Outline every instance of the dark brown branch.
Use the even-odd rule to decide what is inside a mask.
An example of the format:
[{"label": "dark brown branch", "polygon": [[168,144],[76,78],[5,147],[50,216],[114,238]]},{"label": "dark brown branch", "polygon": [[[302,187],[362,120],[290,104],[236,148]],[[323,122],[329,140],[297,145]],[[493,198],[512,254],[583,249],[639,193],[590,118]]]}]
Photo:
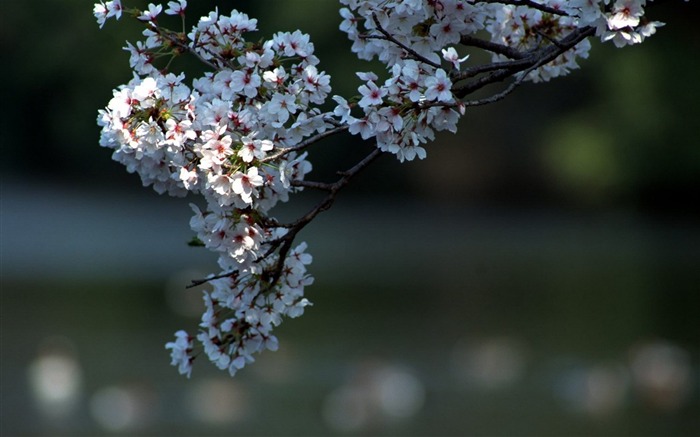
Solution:
[{"label": "dark brown branch", "polygon": [[479,65],[462,70],[461,73],[456,76],[455,80],[461,80],[476,76],[483,73],[500,70],[522,67],[527,68],[527,66],[531,64],[532,60],[532,55],[530,55],[525,58],[511,61],[496,62],[488,64]]},{"label": "dark brown branch", "polygon": [[341,173],[342,177],[332,184],[326,185],[329,193],[322,201],[303,216],[291,224],[281,226],[289,229],[289,232],[277,240],[277,244],[281,243],[279,251],[279,257],[269,282],[271,289],[280,279],[288,251],[289,251],[296,235],[320,213],[329,209],[335,201],[337,194],[350,180],[379,156],[383,153],[376,147],[372,152],[350,169]]},{"label": "dark brown branch", "polygon": [[505,56],[511,59],[522,59],[528,55],[508,46],[495,43],[468,35],[462,35],[459,42],[463,45],[478,48]]},{"label": "dark brown branch", "polygon": [[292,152],[302,150],[319,141],[325,138],[344,131],[348,129],[349,125],[341,125],[334,128],[327,130],[305,140],[294,146],[286,148],[282,148],[275,153],[264,158],[259,162],[263,163],[270,162],[282,157]]},{"label": "dark brown branch", "polygon": [[[454,88],[453,92],[456,97],[461,98],[482,87],[521,73],[506,89],[499,93],[487,98],[459,103],[444,104],[440,106],[476,106],[495,102],[502,99],[514,90],[530,72],[549,62],[574,47],[583,40],[594,33],[594,28],[586,27],[574,31],[561,40],[555,41],[550,45],[529,53],[523,53],[516,50],[510,52],[507,47],[494,44],[489,50],[515,60],[484,65],[463,71],[458,80],[489,72],[486,76]],[[268,289],[276,285],[282,274],[286,257],[290,250],[296,235],[320,213],[329,209],[335,201],[338,192],[356,175],[383,153],[377,147],[363,159],[347,171],[339,172],[340,179],[333,183],[326,183],[307,181],[292,181],[292,185],[320,189],[328,192],[325,198],[303,216],[289,224],[271,224],[276,227],[289,229],[286,235],[266,243],[269,247],[265,254],[255,261],[259,262],[278,251],[278,259],[272,270],[267,272],[270,279]],[[271,161],[293,151],[300,150],[326,137],[345,130],[348,126],[339,126],[319,134],[293,147],[283,149],[261,161]],[[417,60],[437,68],[441,67],[423,57],[398,41],[382,28],[376,16],[372,16],[379,31],[385,39],[401,47]],[[195,281],[187,288],[203,284],[211,280],[234,275],[235,270]],[[474,46],[488,50],[486,41],[477,42],[473,39],[468,41]],[[529,5],[530,1],[508,3]]]},{"label": "dark brown branch", "polygon": [[526,6],[530,8],[538,10],[555,15],[568,16],[566,12],[529,0],[512,0],[508,1],[489,0],[480,0],[481,3],[494,3],[511,5],[516,6]]},{"label": "dark brown branch", "polygon": [[463,105],[467,107],[484,105],[494,103],[503,99],[515,90],[524,80],[528,74],[546,63],[544,60],[541,60],[519,74],[519,76],[505,89],[501,92],[486,98],[462,102]]},{"label": "dark brown branch", "polygon": [[[533,52],[528,57],[518,60],[491,64],[491,66],[485,66],[493,69],[492,72],[473,81],[454,87],[453,92],[457,98],[462,98],[479,89],[493,83],[499,82],[518,73],[529,69],[535,65],[542,66],[555,59],[562,54],[571,49],[586,38],[594,34],[595,29],[591,27],[586,27],[575,30],[555,44],[549,45]],[[477,70],[473,69],[464,71],[463,78],[467,74],[472,74]],[[480,72],[484,72],[489,70],[482,68]]]},{"label": "dark brown branch", "polygon": [[309,188],[317,189],[325,191],[331,191],[333,188],[333,184],[328,183],[311,181],[301,180],[295,180],[291,182],[292,187],[293,186]]},{"label": "dark brown branch", "polygon": [[497,102],[503,99],[510,94],[522,83],[529,73],[542,65],[543,64],[537,63],[518,75],[518,76],[514,81],[510,83],[508,87],[501,92],[488,97],[476,100],[454,102],[452,103],[447,103],[433,102],[426,105],[420,105],[421,109],[433,107],[456,108],[460,106],[464,107],[481,106]]},{"label": "dark brown branch", "polygon": [[188,284],[185,288],[190,289],[188,288],[193,288],[197,286],[202,285],[212,280],[231,277],[239,272],[237,271],[231,271],[223,273],[217,275],[213,275],[209,277],[203,279],[199,279],[191,280],[190,284]]},{"label": "dark brown branch", "polygon": [[288,227],[300,230],[320,213],[328,209],[334,202],[337,194],[343,187],[347,185],[350,180],[379,156],[383,153],[380,149],[376,148],[364,158],[351,168],[345,171],[339,172],[342,177],[332,184],[326,185],[329,193],[325,199],[301,218],[297,220]]}]

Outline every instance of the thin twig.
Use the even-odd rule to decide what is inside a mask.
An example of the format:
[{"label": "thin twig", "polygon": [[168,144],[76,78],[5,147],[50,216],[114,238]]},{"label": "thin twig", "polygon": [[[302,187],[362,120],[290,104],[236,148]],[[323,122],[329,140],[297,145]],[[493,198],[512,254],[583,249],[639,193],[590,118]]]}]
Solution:
[{"label": "thin twig", "polygon": [[301,229],[312,220],[321,212],[327,210],[334,201],[338,192],[358,173],[383,153],[380,149],[376,148],[350,169],[339,173],[343,176],[335,182],[327,186],[329,193],[326,198],[306,214],[287,227]]},{"label": "thin twig", "polygon": [[[372,17],[378,31],[383,35],[385,39],[395,44],[404,50],[412,57],[416,60],[439,69],[441,65],[429,60],[414,50],[399,41],[395,38],[387,31],[382,27],[375,13]],[[379,38],[376,36],[367,36],[364,38]]]},{"label": "thin twig", "polygon": [[295,180],[290,182],[292,186],[303,187],[317,189],[327,191],[331,191],[333,188],[333,184],[312,181],[300,180]]},{"label": "thin twig", "polygon": [[347,125],[342,125],[331,129],[327,130],[305,140],[294,146],[286,148],[280,148],[277,152],[262,159],[259,161],[262,163],[270,162],[278,159],[292,152],[302,150],[319,141],[325,138],[346,130],[350,127]]},{"label": "thin twig", "polygon": [[171,43],[176,47],[186,51],[192,54],[200,61],[211,68],[216,71],[220,71],[221,67],[218,66],[205,58],[192,47],[180,38],[178,33],[166,30],[160,27],[153,28],[157,31],[160,36],[164,38]]},{"label": "thin twig", "polygon": [[474,47],[482,49],[505,56],[511,59],[522,59],[528,55],[508,46],[488,41],[469,35],[463,35],[459,38],[462,45]]},{"label": "thin twig", "polygon": [[202,285],[212,280],[219,279],[232,276],[239,271],[230,271],[216,275],[213,275],[206,278],[201,279],[197,279],[191,280],[190,284],[188,284],[185,288],[189,289],[197,286]]},{"label": "thin twig", "polygon": [[560,42],[557,39],[546,34],[539,29],[535,28],[533,28],[534,32],[538,34],[541,37],[560,48],[562,48],[566,50],[566,48],[562,47]]}]

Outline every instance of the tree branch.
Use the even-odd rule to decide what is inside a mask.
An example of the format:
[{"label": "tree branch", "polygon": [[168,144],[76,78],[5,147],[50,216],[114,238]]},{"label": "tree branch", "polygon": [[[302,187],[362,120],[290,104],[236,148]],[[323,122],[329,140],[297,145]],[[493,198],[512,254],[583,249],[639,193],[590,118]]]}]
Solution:
[{"label": "tree branch", "polygon": [[494,103],[503,99],[511,93],[522,83],[529,73],[542,66],[545,62],[541,60],[519,74],[519,75],[506,89],[501,92],[486,98],[462,102],[463,105],[467,107],[484,105]]},{"label": "tree branch", "polygon": [[287,254],[290,249],[296,235],[320,213],[329,209],[335,201],[338,192],[356,175],[378,157],[382,153],[380,149],[375,148],[372,152],[350,169],[341,173],[342,177],[334,183],[327,186],[329,193],[323,200],[303,216],[291,224],[281,226],[289,229],[289,232],[277,240],[277,245],[281,245],[279,251],[279,257],[272,273],[268,289],[274,286],[279,280],[281,276]]},{"label": "tree branch", "polygon": [[508,1],[490,0],[480,0],[481,3],[499,4],[503,4],[517,6],[526,6],[530,8],[555,15],[568,16],[566,12],[529,0],[512,0]]},{"label": "tree branch", "polygon": [[270,162],[280,158],[292,152],[302,150],[319,141],[325,138],[344,131],[348,129],[349,125],[341,125],[334,128],[327,130],[305,140],[294,146],[280,149],[275,153],[264,158],[259,162],[263,163]]},{"label": "tree branch", "polygon": [[[519,86],[528,74],[574,47],[584,39],[595,32],[590,26],[573,31],[560,41],[551,41],[551,45],[526,54],[507,47],[474,38],[465,40],[469,44],[512,58],[512,61],[500,62],[479,66],[463,71],[458,80],[484,73],[490,73],[483,77],[453,89],[454,96],[461,98],[482,87],[521,73],[506,89],[499,93],[483,99],[449,104],[443,104],[439,106],[475,106],[488,104],[501,100]],[[288,224],[267,223],[272,227],[285,228],[289,231],[278,239],[264,243],[269,247],[265,254],[255,261],[260,262],[278,250],[278,258],[273,268],[266,273],[269,277],[267,290],[275,286],[281,277],[286,259],[297,234],[322,212],[327,210],[333,205],[339,191],[348,184],[350,180],[382,154],[380,149],[376,148],[364,158],[347,171],[337,173],[342,177],[332,183],[305,181],[291,181],[292,186],[315,188],[329,192],[325,198],[300,218]],[[276,153],[265,158],[260,162],[269,162],[284,156],[290,152],[301,150],[322,139],[348,129],[348,125],[340,125],[312,137],[292,147],[281,149]],[[439,68],[441,66],[426,59],[395,39],[381,27],[375,14],[373,18],[383,38],[401,47],[416,59],[429,65]],[[188,288],[203,284],[212,280],[234,275],[238,271],[231,271],[203,279],[193,280]]]},{"label": "tree branch", "polygon": [[[294,229],[300,230],[312,220],[320,213],[328,209],[334,202],[338,192],[356,175],[378,157],[382,152],[380,149],[376,148],[351,168],[345,171],[339,172],[342,177],[332,184],[323,184],[325,189],[330,193],[315,207],[306,214],[289,225],[285,226]],[[304,184],[294,180],[291,184],[300,186]]]},{"label": "tree branch", "polygon": [[468,35],[462,35],[459,42],[463,45],[478,48],[505,56],[511,59],[521,59],[527,56],[526,54],[508,46],[495,43]]},{"label": "tree branch", "polygon": [[562,54],[571,49],[586,38],[594,34],[595,30],[593,27],[586,27],[575,30],[555,44],[549,45],[533,52],[525,58],[517,60],[491,64],[464,71],[462,76],[466,77],[491,70],[492,72],[487,75],[468,83],[454,87],[453,92],[456,97],[462,98],[479,89],[490,84],[501,81],[519,72],[530,69],[534,65],[542,66],[555,59]]},{"label": "tree branch", "polygon": [[[287,255],[297,234],[315,218],[318,214],[329,209],[335,201],[338,192],[348,184],[350,180],[382,154],[381,149],[375,148],[368,155],[348,170],[340,172],[341,178],[331,184],[300,181],[292,181],[292,185],[299,186],[315,185],[316,188],[321,188],[329,192],[325,198],[303,216],[292,223],[274,225],[276,227],[289,229],[288,233],[275,240],[263,243],[270,246],[266,253],[257,259],[256,262],[261,261],[271,255],[275,250],[279,250],[278,259],[270,275],[268,290],[278,283],[282,273]],[[212,280],[234,275],[238,272],[234,270],[206,278],[193,280],[186,288],[191,288],[208,282]]]}]

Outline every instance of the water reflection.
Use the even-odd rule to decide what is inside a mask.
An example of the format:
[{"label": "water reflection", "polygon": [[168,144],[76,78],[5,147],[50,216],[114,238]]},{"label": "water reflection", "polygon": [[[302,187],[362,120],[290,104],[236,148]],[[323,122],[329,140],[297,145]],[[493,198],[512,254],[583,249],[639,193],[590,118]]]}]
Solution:
[{"label": "water reflection", "polygon": [[211,425],[219,426],[232,424],[248,417],[251,412],[249,395],[243,387],[232,379],[223,377],[199,380],[189,387],[184,400],[186,408],[195,420]]},{"label": "water reflection", "polygon": [[322,412],[325,420],[332,429],[343,432],[357,432],[389,422],[399,421],[410,418],[421,410],[425,401],[426,387],[413,373],[400,364],[390,363],[371,358],[354,364],[351,369],[350,375],[344,383],[329,394],[325,399]]},{"label": "water reflection", "polygon": [[572,360],[553,373],[557,376],[553,391],[556,397],[565,401],[565,405],[572,411],[593,417],[608,416],[621,410],[640,404],[657,412],[676,411],[686,407],[694,388],[693,370],[689,352],[677,345],[666,340],[648,340],[628,348],[629,361],[587,364],[582,360]]},{"label": "water reflection", "polygon": [[527,359],[526,349],[522,342],[510,337],[496,337],[477,340],[460,340],[454,347],[451,367],[453,375],[462,383],[482,389],[491,390],[505,388],[515,383],[522,377],[525,370]]},{"label": "water reflection", "polygon": [[[678,231],[627,222],[608,227],[545,217],[485,219],[463,212],[454,217],[400,210],[375,214],[377,222],[393,224],[356,232],[359,206],[351,206],[335,215],[341,224],[317,228],[307,236],[318,254],[313,273],[323,279],[308,293],[317,306],[301,319],[286,322],[279,330],[281,351],[260,355],[256,364],[233,380],[221,378],[204,359],[188,382],[171,369],[163,345],[178,328],[196,329],[202,294],[183,287],[203,273],[185,271],[196,251],[187,248],[175,266],[169,248],[187,242],[186,218],[180,233],[167,230],[172,239],[162,249],[164,234],[138,233],[112,256],[142,266],[135,274],[130,266],[94,256],[101,251],[70,246],[76,229],[57,227],[52,233],[67,240],[56,244],[56,255],[42,254],[44,277],[32,277],[19,270],[4,270],[2,314],[3,330],[2,434],[6,435],[51,434],[203,435],[259,434],[296,435],[344,433],[427,435],[441,433],[560,435],[575,429],[583,435],[637,434],[660,435],[700,435],[697,418],[698,392],[697,264],[700,233],[696,227]],[[114,203],[84,208],[102,212],[91,229],[110,229],[110,236],[131,235],[116,228],[124,202],[109,200]],[[421,248],[423,256],[415,256],[415,241],[404,236],[420,234],[429,220],[450,231],[449,238]],[[54,260],[86,266],[98,258],[105,261],[104,268],[72,271],[68,281],[54,275]],[[47,217],[39,213],[25,214],[16,223]],[[66,223],[81,211],[70,211],[63,201]],[[133,223],[154,223],[154,217],[134,217]],[[436,286],[430,272],[437,272],[443,282]],[[71,260],[64,256],[66,246],[76,254]],[[52,229],[58,222],[46,222],[37,227]],[[135,204],[131,215],[149,209]],[[39,247],[41,242],[30,240],[26,247]],[[369,358],[353,362],[356,353]],[[55,338],[56,331],[69,338]]]},{"label": "water reflection", "polygon": [[104,387],[95,392],[90,400],[89,406],[92,417],[102,429],[114,432],[131,432],[145,428],[155,418],[158,409],[156,395],[147,387],[140,384],[118,385]]},{"label": "water reflection", "polygon": [[633,382],[636,393],[646,405],[660,411],[672,411],[680,409],[688,399],[694,386],[690,356],[688,352],[677,345],[666,341],[648,341],[633,348],[630,353],[630,364],[633,377]]},{"label": "water reflection", "polygon": [[48,419],[59,419],[66,418],[74,413],[78,406],[78,402],[82,396],[83,372],[77,357],[74,344],[68,339],[64,337],[50,337],[43,340],[40,345],[37,357],[31,362],[28,368],[28,375],[31,392],[40,413]]},{"label": "water reflection", "polygon": [[587,365],[580,361],[574,361],[570,367],[560,372],[557,377],[557,382],[554,386],[554,393],[555,397],[564,401],[562,405],[567,409],[575,413],[596,418],[608,416],[616,412],[624,406],[629,388],[629,371],[620,363],[600,363]]}]

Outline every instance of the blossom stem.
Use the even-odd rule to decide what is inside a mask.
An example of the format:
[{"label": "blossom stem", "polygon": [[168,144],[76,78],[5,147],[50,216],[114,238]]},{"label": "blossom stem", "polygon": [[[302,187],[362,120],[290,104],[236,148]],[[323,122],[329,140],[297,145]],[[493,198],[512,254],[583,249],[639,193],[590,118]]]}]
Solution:
[{"label": "blossom stem", "polygon": [[268,156],[260,160],[261,163],[271,162],[283,157],[292,152],[302,150],[319,141],[325,138],[346,130],[350,127],[347,125],[343,125],[327,130],[305,140],[294,146],[280,149],[277,153]]},{"label": "blossom stem", "polygon": [[303,216],[291,224],[280,226],[289,228],[289,232],[282,237],[278,241],[281,245],[279,251],[279,257],[270,281],[270,287],[274,286],[280,278],[284,265],[286,255],[290,249],[296,235],[320,213],[329,209],[335,201],[338,192],[356,175],[370,164],[383,153],[379,148],[376,148],[350,169],[341,173],[342,177],[332,184],[327,185],[328,195],[318,204]]},{"label": "blossom stem", "polygon": [[453,92],[456,97],[462,98],[469,94],[490,84],[501,81],[518,73],[531,68],[536,65],[541,66],[551,61],[572,48],[589,36],[593,35],[596,30],[592,27],[583,27],[572,32],[556,44],[549,45],[532,53],[526,58],[499,63],[495,63],[480,67],[464,71],[460,78],[467,78],[484,72],[491,71],[491,73],[471,82],[453,87]]},{"label": "blossom stem", "polygon": [[180,49],[188,52],[195,56],[198,60],[214,70],[218,72],[221,68],[216,65],[203,57],[192,47],[187,44],[179,37],[177,33],[164,29],[158,26],[154,27],[154,28],[162,38],[163,37],[176,47]]},{"label": "blossom stem", "polygon": [[[416,60],[422,62],[435,68],[441,68],[441,65],[431,61],[420,54],[406,45],[399,41],[395,38],[387,31],[382,27],[375,13],[372,17],[378,31],[383,35],[383,39],[385,39],[395,44],[400,47],[413,57]],[[382,37],[376,36],[367,36],[364,38],[380,38]]]}]

